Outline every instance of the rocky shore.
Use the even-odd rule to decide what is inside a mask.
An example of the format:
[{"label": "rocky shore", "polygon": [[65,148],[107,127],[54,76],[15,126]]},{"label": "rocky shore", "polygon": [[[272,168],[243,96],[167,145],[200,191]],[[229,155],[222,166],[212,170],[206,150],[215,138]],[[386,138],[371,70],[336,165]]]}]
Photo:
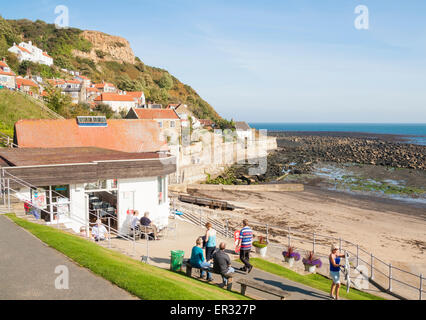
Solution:
[{"label": "rocky shore", "polygon": [[402,137],[390,135],[380,135],[357,133],[333,133],[323,132],[319,133],[307,132],[271,132],[268,134],[277,137],[278,150],[268,155],[267,170],[265,174],[257,176],[248,176],[247,165],[234,166],[227,172],[218,177],[216,182],[228,184],[243,184],[273,182],[287,175],[294,175],[311,174],[318,163],[330,163],[343,164],[347,163],[374,166],[397,169],[407,169],[426,172],[426,146],[404,143]]}]

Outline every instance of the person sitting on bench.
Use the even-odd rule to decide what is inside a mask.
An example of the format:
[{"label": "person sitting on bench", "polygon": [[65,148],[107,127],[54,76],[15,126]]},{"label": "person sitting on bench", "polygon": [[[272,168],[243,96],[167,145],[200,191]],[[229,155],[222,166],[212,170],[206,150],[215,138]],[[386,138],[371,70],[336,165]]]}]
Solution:
[{"label": "person sitting on bench", "polygon": [[149,212],[145,212],[143,217],[140,220],[140,225],[146,227],[150,227],[153,229],[154,237],[155,240],[158,240],[158,233],[156,225],[155,226],[149,218]]},{"label": "person sitting on bench", "polygon": [[96,242],[106,240],[108,237],[108,232],[104,225],[102,224],[101,220],[97,220],[95,225],[92,229],[92,235],[94,239]]},{"label": "person sitting on bench", "polygon": [[192,248],[191,257],[189,261],[192,267],[201,269],[200,270],[200,278],[203,278],[205,270],[206,272],[207,270],[207,281],[211,281],[213,280],[211,272],[209,270],[211,264],[205,260],[203,253],[202,246],[202,242],[203,242],[201,237],[200,237],[196,239],[196,244],[197,245]]},{"label": "person sitting on bench", "polygon": [[219,246],[219,250],[216,250],[213,254],[213,268],[214,272],[220,274],[222,277],[223,283],[223,287],[227,286],[227,290],[231,290],[232,284],[232,273],[236,272],[231,266],[231,261],[229,255],[225,252],[226,244],[222,241]]}]

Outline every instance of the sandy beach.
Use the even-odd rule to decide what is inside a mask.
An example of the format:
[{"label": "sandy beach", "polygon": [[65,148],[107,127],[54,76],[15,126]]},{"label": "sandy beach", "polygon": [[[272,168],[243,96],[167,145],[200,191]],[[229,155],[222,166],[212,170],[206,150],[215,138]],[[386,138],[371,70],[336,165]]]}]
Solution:
[{"label": "sandy beach", "polygon": [[[289,227],[293,229],[310,233],[314,232],[344,239],[359,245],[365,250],[373,253],[377,257],[396,266],[412,272],[426,274],[426,207],[422,205],[407,204],[400,201],[362,196],[358,196],[306,186],[304,192],[271,192],[257,193],[235,192],[210,192],[206,194],[199,193],[196,195],[231,201],[245,209],[239,210],[250,219],[276,226],[285,228]],[[285,239],[277,234],[273,239],[286,243]]]}]

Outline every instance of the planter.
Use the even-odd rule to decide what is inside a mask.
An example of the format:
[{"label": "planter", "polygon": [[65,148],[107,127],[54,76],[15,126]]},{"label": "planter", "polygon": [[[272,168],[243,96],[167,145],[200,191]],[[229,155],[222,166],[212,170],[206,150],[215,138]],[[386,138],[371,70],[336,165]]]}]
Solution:
[{"label": "planter", "polygon": [[266,246],[262,248],[256,247],[255,246],[256,253],[260,254],[261,257],[265,257],[266,256],[267,248]]},{"label": "planter", "polygon": [[316,271],[316,267],[315,265],[311,265],[305,264],[305,271],[307,271],[311,273],[315,273]]},{"label": "planter", "polygon": [[295,259],[294,257],[285,257],[285,263],[286,261],[289,265],[289,267],[292,267],[294,263]]}]

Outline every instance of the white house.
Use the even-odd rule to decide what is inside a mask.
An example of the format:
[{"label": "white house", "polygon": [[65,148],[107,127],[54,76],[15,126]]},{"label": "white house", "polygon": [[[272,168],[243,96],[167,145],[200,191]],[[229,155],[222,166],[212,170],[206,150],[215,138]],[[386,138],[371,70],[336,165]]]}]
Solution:
[{"label": "white house", "polygon": [[53,66],[53,58],[45,52],[33,45],[31,41],[27,42],[29,43],[22,42],[18,45],[14,44],[8,51],[16,54],[20,62],[25,61],[30,61],[35,63],[44,64],[49,66]]},{"label": "white house", "polygon": [[253,129],[245,122],[236,122],[235,125],[236,129],[236,133],[239,139],[248,143],[249,143],[254,140]]},{"label": "white house", "polygon": [[15,89],[16,85],[16,75],[10,68],[7,64],[5,60],[3,59],[0,63],[0,86],[2,86],[11,89]]},{"label": "white house", "polygon": [[132,108],[136,108],[138,105],[138,99],[135,97],[131,95],[120,94],[114,93],[102,93],[102,94],[98,96],[93,100],[97,104],[106,104],[110,106],[114,112],[118,112],[123,110],[128,111]]}]

